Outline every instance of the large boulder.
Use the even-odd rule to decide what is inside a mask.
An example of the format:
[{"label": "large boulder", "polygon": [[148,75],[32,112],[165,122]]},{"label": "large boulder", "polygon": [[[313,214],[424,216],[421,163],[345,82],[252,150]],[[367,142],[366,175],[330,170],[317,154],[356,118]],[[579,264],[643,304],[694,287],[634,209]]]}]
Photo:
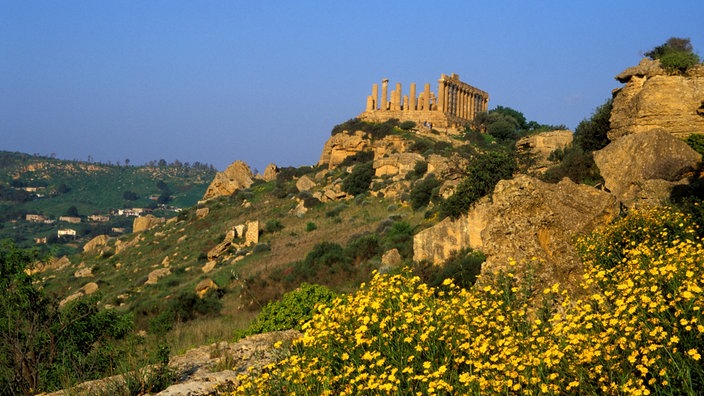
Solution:
[{"label": "large boulder", "polygon": [[368,149],[371,143],[366,133],[361,131],[358,131],[352,134],[344,133],[339,133],[332,136],[324,145],[318,165],[322,166],[326,166],[330,169],[334,169],[347,158]]},{"label": "large boulder", "polygon": [[544,267],[538,275],[543,284],[558,282],[565,284],[575,284],[579,272],[580,262],[572,244],[574,236],[586,233],[607,222],[619,213],[618,203],[612,195],[589,186],[575,184],[567,178],[556,184],[550,184],[525,175],[518,175],[514,179],[500,181],[496,186],[491,200],[483,199],[474,206],[468,214],[454,221],[447,219],[433,227],[418,234],[414,239],[414,260],[426,259],[439,265],[447,260],[451,252],[467,247],[479,249],[488,256],[481,273],[493,272],[507,267],[511,261],[523,263],[536,259],[544,263]]},{"label": "large boulder", "polygon": [[412,171],[417,163],[425,159],[422,155],[415,153],[394,153],[384,157],[375,159],[373,165],[376,177],[391,176],[397,176],[404,177],[408,172]]},{"label": "large boulder", "polygon": [[527,155],[530,159],[530,163],[528,169],[529,172],[543,173],[552,163],[548,159],[551,153],[558,149],[566,147],[572,143],[573,139],[573,132],[568,130],[554,130],[523,137],[517,141],[516,146],[518,153]]},{"label": "large boulder", "polygon": [[156,217],[150,214],[151,215],[141,216],[136,218],[133,222],[133,232],[139,232],[151,229],[152,228],[165,222],[165,219]]},{"label": "large boulder", "polygon": [[315,188],[316,184],[311,178],[306,175],[302,175],[296,182],[296,188],[300,191],[309,191]]},{"label": "large boulder", "polygon": [[83,250],[85,252],[91,252],[97,250],[99,247],[104,246],[107,244],[110,238],[108,235],[98,235],[92,239],[84,245]]},{"label": "large boulder", "polygon": [[241,189],[250,187],[254,181],[254,176],[249,166],[244,161],[238,160],[231,164],[225,171],[217,173],[203,196],[203,201],[221,196],[228,196]]},{"label": "large boulder", "polygon": [[269,163],[271,164],[268,164],[264,171],[263,175],[261,175],[261,177],[264,181],[268,182],[276,179],[277,176],[279,172],[279,168],[273,163]]},{"label": "large boulder", "polygon": [[674,185],[686,182],[684,178],[693,170],[701,159],[701,155],[696,152],[685,143],[668,132],[661,130],[653,130],[621,137],[604,148],[594,153],[594,160],[605,182],[605,186],[620,201],[629,207],[640,206],[658,205],[666,202]]},{"label": "large boulder", "polygon": [[614,91],[613,107],[611,112],[609,137],[612,141],[629,134],[639,133],[658,128],[662,128],[679,137],[685,137],[692,133],[704,133],[704,66],[699,65],[691,69],[684,75],[670,75],[660,66],[659,62],[645,58],[638,66],[630,68],[620,74],[615,78],[626,85]]}]

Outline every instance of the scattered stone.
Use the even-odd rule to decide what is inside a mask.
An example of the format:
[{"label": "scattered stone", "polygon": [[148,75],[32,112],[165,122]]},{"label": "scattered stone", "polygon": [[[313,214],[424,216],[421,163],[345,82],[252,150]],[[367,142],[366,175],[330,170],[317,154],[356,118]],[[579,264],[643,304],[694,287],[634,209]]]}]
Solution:
[{"label": "scattered stone", "polygon": [[87,295],[89,295],[94,293],[98,291],[99,287],[100,286],[96,283],[94,282],[90,282],[86,284],[80,289]]},{"label": "scattered stone", "polygon": [[147,285],[152,285],[157,284],[159,279],[170,274],[171,272],[170,268],[161,268],[153,271],[148,274],[148,280],[144,283]]},{"label": "scattered stone", "polygon": [[196,209],[196,215],[197,219],[202,219],[206,217],[209,213],[210,209],[208,207],[204,207],[202,208]]},{"label": "scattered stone", "polygon": [[213,270],[215,267],[217,263],[217,261],[215,260],[210,260],[206,262],[206,264],[202,267],[202,271],[203,273],[207,273]]},{"label": "scattered stone", "polygon": [[402,262],[402,258],[398,250],[399,249],[394,248],[384,253],[381,260],[382,266],[392,268],[399,266]]},{"label": "scattered stone", "polygon": [[74,277],[77,278],[93,277],[92,271],[92,269],[88,267],[83,267],[85,268],[81,268],[74,272]]}]

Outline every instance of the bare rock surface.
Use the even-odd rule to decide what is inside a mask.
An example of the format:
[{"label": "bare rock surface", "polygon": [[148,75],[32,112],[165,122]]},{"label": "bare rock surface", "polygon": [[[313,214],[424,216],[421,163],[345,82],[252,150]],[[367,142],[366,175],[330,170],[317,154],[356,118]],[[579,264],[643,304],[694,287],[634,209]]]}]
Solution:
[{"label": "bare rock surface", "polygon": [[590,231],[616,216],[619,211],[617,201],[611,194],[586,185],[578,185],[566,178],[557,184],[549,184],[525,175],[518,175],[514,179],[500,181],[496,186],[491,200],[482,198],[466,215],[456,220],[446,219],[434,226],[418,233],[414,238],[414,260],[428,260],[436,264],[444,263],[451,253],[465,247],[478,248],[488,256],[481,273],[493,272],[506,267],[510,261],[525,263],[535,258],[546,264],[540,274],[544,282],[573,282],[580,264],[572,243],[573,237]]},{"label": "bare rock surface", "polygon": [[84,245],[83,250],[85,252],[91,252],[96,251],[99,247],[104,246],[106,245],[110,238],[108,235],[98,235],[92,239]]},{"label": "bare rock surface", "polygon": [[313,189],[316,185],[316,183],[309,177],[306,175],[302,175],[296,182],[296,188],[300,191],[309,191]]},{"label": "bare rock surface", "polygon": [[273,163],[269,163],[271,164],[268,164],[264,171],[263,175],[261,175],[261,177],[264,181],[268,182],[269,181],[275,180],[279,172],[279,170],[278,166]]},{"label": "bare rock surface", "polygon": [[165,219],[156,217],[150,214],[149,215],[136,217],[133,223],[133,232],[139,232],[151,229],[152,228],[165,222]]},{"label": "bare rock surface", "polygon": [[244,161],[238,160],[233,163],[225,169],[225,171],[217,173],[203,196],[203,200],[206,200],[221,196],[228,196],[241,189],[247,188],[253,184],[254,180],[254,176],[249,166]]},{"label": "bare rock surface", "polygon": [[594,159],[605,182],[605,187],[628,207],[663,204],[669,197],[671,189],[676,185],[686,182],[683,178],[693,171],[702,157],[685,143],[668,132],[661,130],[653,130],[622,137],[594,153]]},{"label": "bare rock surface", "polygon": [[523,137],[517,141],[516,146],[518,152],[530,156],[532,163],[528,170],[530,172],[534,172],[543,173],[552,163],[548,159],[551,153],[557,149],[564,148],[571,144],[573,140],[573,132],[568,130],[554,130]]},{"label": "bare rock surface", "polygon": [[646,58],[642,60],[638,66],[630,67],[615,78],[626,85],[614,91],[613,107],[610,120],[611,126],[608,136],[612,141],[626,135],[648,131],[657,128],[662,128],[682,139],[692,133],[704,133],[704,66],[700,65],[692,68],[685,75],[669,75],[660,65],[659,61],[654,61]]}]

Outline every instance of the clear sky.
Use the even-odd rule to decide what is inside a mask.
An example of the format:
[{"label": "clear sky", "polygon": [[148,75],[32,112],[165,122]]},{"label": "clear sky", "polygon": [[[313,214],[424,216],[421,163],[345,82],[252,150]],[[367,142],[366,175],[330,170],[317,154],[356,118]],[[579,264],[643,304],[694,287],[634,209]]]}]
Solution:
[{"label": "clear sky", "polygon": [[0,0],[0,150],[45,154],[70,159],[122,162],[128,157],[133,165],[160,159],[211,163],[221,170],[238,158],[261,171],[271,161],[280,166],[315,165],[333,126],[363,112],[372,84],[389,77],[391,85],[401,81],[406,93],[410,83],[430,83],[435,92],[440,74],[456,73],[467,83],[490,93],[489,107],[508,106],[524,113],[527,119],[549,124],[564,124],[573,129],[611,95],[611,90],[621,85],[612,77],[642,59],[642,54],[673,36],[690,38],[697,54],[704,55],[704,0],[580,1],[331,1],[107,0],[63,1]]}]

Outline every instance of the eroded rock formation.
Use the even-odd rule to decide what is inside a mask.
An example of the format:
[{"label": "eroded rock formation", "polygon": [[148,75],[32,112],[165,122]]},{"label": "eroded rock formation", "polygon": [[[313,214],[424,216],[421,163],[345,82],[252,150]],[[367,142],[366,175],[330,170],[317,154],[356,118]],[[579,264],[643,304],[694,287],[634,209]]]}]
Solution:
[{"label": "eroded rock formation", "polygon": [[614,91],[613,107],[610,120],[611,128],[608,134],[609,139],[614,140],[626,135],[661,128],[681,138],[693,133],[704,133],[704,66],[700,65],[690,69],[685,75],[670,75],[660,66],[659,62],[645,58],[636,66],[627,69],[615,78],[626,85]]},{"label": "eroded rock formation", "polygon": [[551,153],[560,148],[564,148],[571,144],[573,140],[573,132],[568,130],[556,130],[536,134],[524,137],[517,141],[516,147],[519,154],[524,154],[530,157],[531,164],[528,168],[528,172],[532,172],[543,173],[553,162],[548,160]]},{"label": "eroded rock formation", "polygon": [[244,161],[238,160],[233,163],[225,169],[225,171],[217,173],[203,196],[203,200],[206,200],[221,196],[229,196],[239,189],[248,188],[254,181],[254,176],[249,166]]},{"label": "eroded rock formation", "polygon": [[144,216],[136,217],[133,223],[133,232],[139,232],[151,229],[152,228],[165,222],[165,218],[158,218],[152,215],[148,215]]}]

